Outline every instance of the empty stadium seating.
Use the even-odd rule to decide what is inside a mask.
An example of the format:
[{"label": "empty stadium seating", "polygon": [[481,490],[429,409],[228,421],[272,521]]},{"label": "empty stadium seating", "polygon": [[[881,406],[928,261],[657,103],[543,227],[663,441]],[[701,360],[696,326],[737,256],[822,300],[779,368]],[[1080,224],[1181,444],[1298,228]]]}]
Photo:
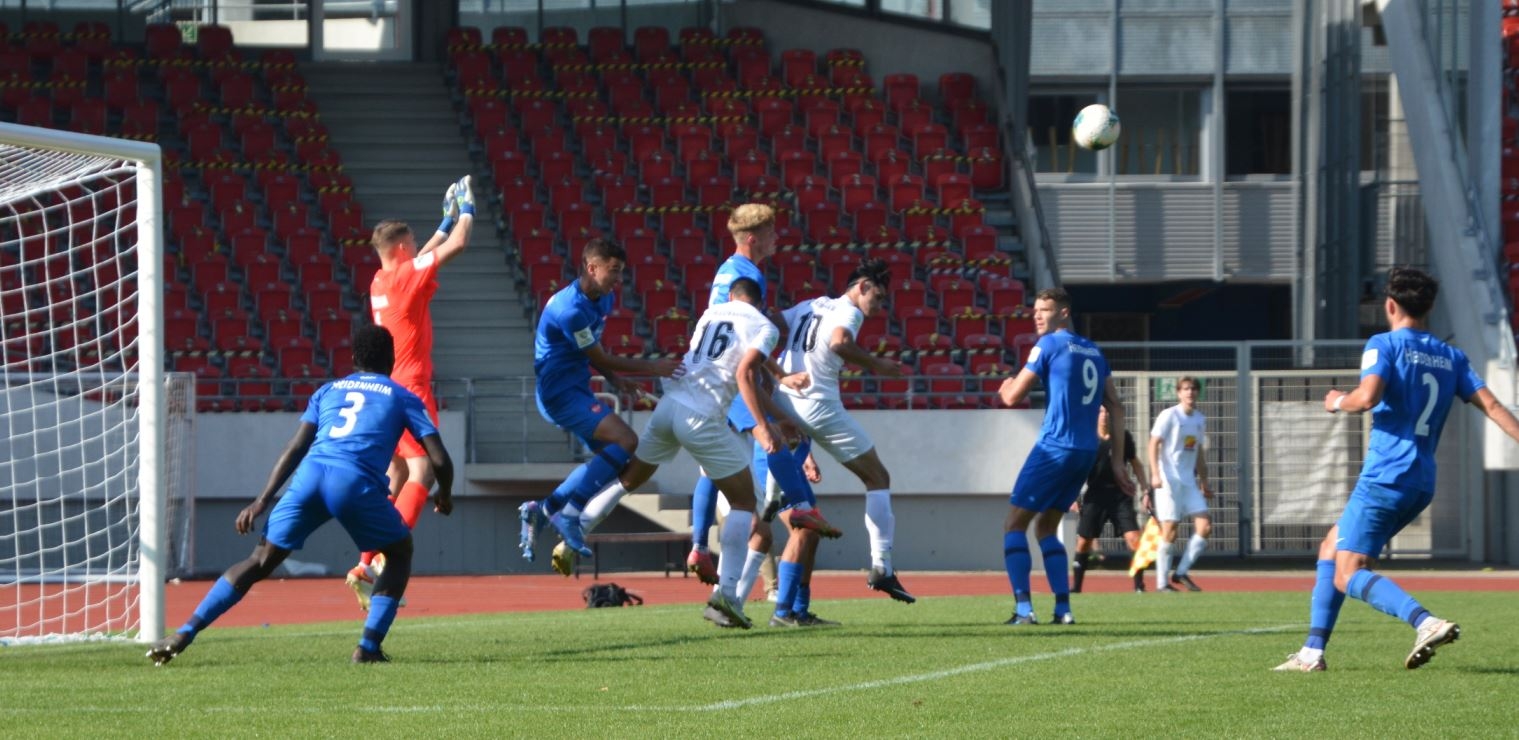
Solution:
[{"label": "empty stadium seating", "polygon": [[[1025,293],[976,196],[1003,189],[1001,141],[989,105],[978,97],[976,78],[962,72],[926,82],[905,74],[885,74],[876,85],[859,50],[770,50],[758,29],[737,28],[720,37],[704,29],[683,29],[674,40],[666,29],[596,28],[582,40],[570,29],[545,29],[538,46],[527,45],[527,29],[505,27],[492,30],[454,29],[448,44],[450,78],[481,157],[480,169],[491,172],[515,245],[524,285],[540,302],[571,278],[577,250],[586,236],[613,236],[629,250],[631,276],[620,303],[626,310],[604,332],[615,351],[679,352],[691,321],[704,308],[712,271],[730,248],[724,225],[734,204],[757,200],[777,206],[780,250],[769,269],[774,300],[791,301],[841,289],[850,268],[866,253],[889,259],[898,290],[893,304],[915,310],[871,323],[868,338],[921,374],[936,351],[967,376],[971,360],[995,363],[1016,360],[1014,338],[997,333],[1025,315]],[[874,393],[918,393],[979,399],[973,388],[937,386],[926,375],[892,384],[861,379],[849,396],[861,404]],[[987,317],[971,331],[965,312]],[[965,407],[964,401],[944,401],[942,408]]]},{"label": "empty stadium seating", "polygon": [[[243,53],[226,27],[200,26],[194,44],[185,44],[177,25],[148,25],[143,45],[112,44],[108,26],[82,22],[69,34],[31,23],[0,51],[0,119],[77,131],[156,141],[165,149],[164,189],[167,245],[166,334],[170,369],[197,374],[201,410],[293,409],[304,396],[288,392],[289,379],[324,377],[343,371],[358,296],[366,291],[372,252],[363,238],[363,219],[336,154],[327,146],[325,130],[289,52]],[[102,210],[70,213],[78,221],[110,217]],[[76,259],[75,272],[83,282],[90,266]]]}]

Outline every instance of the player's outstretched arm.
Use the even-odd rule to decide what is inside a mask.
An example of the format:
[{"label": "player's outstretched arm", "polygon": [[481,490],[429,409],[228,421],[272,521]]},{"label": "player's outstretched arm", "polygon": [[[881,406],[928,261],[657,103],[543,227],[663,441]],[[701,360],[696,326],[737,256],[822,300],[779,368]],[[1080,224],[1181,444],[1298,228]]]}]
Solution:
[{"label": "player's outstretched arm", "polygon": [[683,362],[678,358],[662,358],[651,360],[613,356],[607,352],[598,342],[587,347],[583,351],[589,362],[597,369],[605,373],[639,375],[652,375],[662,377],[675,377]]},{"label": "player's outstretched arm", "polygon": [[[1108,410],[1109,416],[1110,434],[1115,443],[1110,445],[1111,469],[1117,473],[1114,477],[1120,489],[1130,496],[1134,495],[1134,485],[1127,477],[1121,474],[1125,467],[1124,446],[1120,443],[1126,433],[1126,412],[1111,375],[1106,380],[1102,405]],[[1032,371],[1024,370],[1031,375]]]},{"label": "player's outstretched arm", "polygon": [[235,525],[239,534],[246,534],[252,530],[255,520],[266,510],[285,481],[305,456],[314,440],[317,428],[313,423],[302,422],[277,461],[263,490],[255,500],[238,514]]},{"label": "player's outstretched arm", "polygon": [[435,511],[444,515],[450,514],[453,508],[451,496],[454,477],[454,467],[450,456],[441,441],[440,435],[434,434],[420,438],[421,443],[432,467],[438,487],[434,499]]},{"label": "player's outstretched arm", "polygon": [[442,204],[442,220],[437,228],[426,244],[418,251],[418,255],[426,254],[434,250],[446,240],[458,220],[459,212],[457,197],[458,181],[450,184],[445,194]]},{"label": "player's outstretched arm", "polygon": [[1489,419],[1495,423],[1513,440],[1519,441],[1519,421],[1487,387],[1479,389],[1472,397],[1470,403],[1478,407]]},{"label": "player's outstretched arm", "polygon": [[[464,251],[470,241],[475,213],[475,202],[470,183],[471,177],[467,175],[455,184],[455,204],[458,211],[457,224],[446,234],[446,238],[439,239],[443,232],[436,233],[425,248],[419,251],[419,256],[432,251],[440,266],[450,261]],[[434,240],[440,240],[434,246]]]},{"label": "player's outstretched arm", "polygon": [[830,337],[830,350],[850,364],[854,365],[874,374],[890,377],[902,377],[904,373],[900,365],[885,358],[878,357],[859,345],[844,327],[835,327]]},{"label": "player's outstretched arm", "polygon": [[1334,389],[1327,392],[1324,401],[1325,410],[1331,413],[1341,412],[1352,413],[1361,413],[1375,407],[1379,403],[1385,388],[1384,380],[1379,375],[1371,374],[1363,377],[1356,389],[1348,393]]}]

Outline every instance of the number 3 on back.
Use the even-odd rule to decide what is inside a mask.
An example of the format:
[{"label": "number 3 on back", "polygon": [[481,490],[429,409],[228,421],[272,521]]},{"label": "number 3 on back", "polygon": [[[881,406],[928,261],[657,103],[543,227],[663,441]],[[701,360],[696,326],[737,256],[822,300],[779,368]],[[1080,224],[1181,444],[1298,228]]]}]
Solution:
[{"label": "number 3 on back", "polygon": [[358,413],[362,410],[365,403],[365,397],[362,393],[351,391],[344,395],[348,405],[338,410],[338,414],[345,420],[341,425],[333,427],[329,432],[329,437],[338,438],[348,435],[355,427]]}]

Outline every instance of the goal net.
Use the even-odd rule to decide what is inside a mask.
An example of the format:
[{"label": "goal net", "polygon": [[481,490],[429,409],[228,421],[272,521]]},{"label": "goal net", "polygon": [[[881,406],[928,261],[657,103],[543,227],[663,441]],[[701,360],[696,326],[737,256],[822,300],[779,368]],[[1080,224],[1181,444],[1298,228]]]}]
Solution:
[{"label": "goal net", "polygon": [[109,638],[157,639],[163,631],[164,582],[177,557],[186,567],[189,507],[169,505],[171,482],[179,503],[188,503],[188,446],[193,439],[194,380],[165,376],[161,333],[164,260],[160,233],[160,154],[154,145],[0,123],[0,643]]}]

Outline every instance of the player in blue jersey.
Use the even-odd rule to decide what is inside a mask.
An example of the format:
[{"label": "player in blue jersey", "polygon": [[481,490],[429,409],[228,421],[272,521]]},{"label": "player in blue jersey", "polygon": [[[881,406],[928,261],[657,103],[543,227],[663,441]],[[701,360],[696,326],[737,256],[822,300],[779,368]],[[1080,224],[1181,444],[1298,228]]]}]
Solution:
[{"label": "player in blue jersey", "polygon": [[638,392],[637,382],[620,377],[621,373],[672,377],[682,365],[679,357],[649,360],[612,356],[599,344],[606,315],[611,311],[626,263],[626,251],[609,240],[594,237],[582,248],[580,277],[552,296],[542,310],[536,327],[534,371],[537,378],[536,397],[540,414],[549,422],[575,435],[594,454],[591,459],[574,470],[546,499],[524,503],[519,510],[522,556],[533,561],[536,538],[545,523],[552,522],[571,551],[589,557],[592,551],[585,545],[580,517],[581,509],[623,469],[637,446],[637,435],[607,404],[596,398],[590,387],[593,366],[604,376],[610,387],[629,392]]},{"label": "player in blue jersey", "polygon": [[[758,284],[760,291],[760,306],[763,311],[768,298],[768,286],[760,263],[772,256],[776,250],[775,209],[763,204],[749,203],[738,206],[730,215],[727,226],[735,245],[734,252],[720,266],[714,278],[707,308],[729,302],[729,287],[738,279],[749,279]],[[687,569],[706,582],[715,582],[716,571],[709,550],[709,531],[716,517],[718,488],[702,470],[692,497],[692,549],[687,558]],[[744,582],[752,586],[760,564],[769,552],[773,537],[766,519],[756,518],[746,562]],[[747,407],[736,398],[728,414],[729,424],[742,433],[747,433],[757,425]],[[765,477],[764,453],[755,453],[757,466],[753,468],[757,485],[762,489]],[[747,596],[748,590],[740,590],[741,597]]]},{"label": "player in blue jersey", "polygon": [[[1022,467],[1011,494],[1004,535],[1004,560],[1017,606],[1009,625],[1036,624],[1030,593],[1032,561],[1026,529],[1033,523],[1047,578],[1055,598],[1054,621],[1058,624],[1075,624],[1069,606],[1069,578],[1065,545],[1055,536],[1061,519],[1077,498],[1095,460],[1100,443],[1097,431],[1099,408],[1107,408],[1112,437],[1123,439],[1126,414],[1111,378],[1107,362],[1095,344],[1071,331],[1071,300],[1062,288],[1040,290],[1034,303],[1034,323],[1040,338],[1020,373],[1004,382],[998,392],[1005,405],[1016,406],[1030,393],[1036,380],[1046,389],[1047,407],[1039,438]],[[1125,465],[1122,445],[1111,446],[1112,468],[1121,471]],[[1120,475],[1114,481],[1126,495],[1133,495],[1133,482]]]},{"label": "player in blue jersey", "polygon": [[1407,623],[1416,630],[1415,642],[1403,665],[1410,670],[1429,662],[1438,647],[1458,639],[1462,631],[1456,623],[1435,617],[1391,579],[1374,573],[1375,561],[1389,541],[1428,506],[1435,491],[1436,449],[1448,413],[1456,397],[1476,406],[1511,438],[1519,441],[1519,423],[1472,370],[1465,354],[1428,333],[1426,318],[1438,295],[1438,281],[1420,270],[1396,267],[1388,273],[1384,311],[1391,331],[1370,337],[1362,354],[1360,384],[1349,393],[1330,389],[1323,402],[1328,413],[1373,413],[1372,433],[1360,476],[1340,519],[1320,544],[1315,586],[1311,595],[1310,630],[1303,647],[1274,670],[1311,672],[1327,670],[1323,654],[1346,594]]},{"label": "player in blue jersey", "polygon": [[413,546],[409,528],[390,500],[386,472],[403,430],[422,443],[436,476],[435,512],[447,515],[452,509],[453,465],[421,398],[388,377],[394,362],[394,341],[388,329],[365,325],[354,336],[355,374],[323,385],[312,395],[297,431],[278,460],[262,493],[236,517],[235,527],[241,535],[252,531],[255,520],[268,508],[288,476],[289,486],[268,517],[263,538],[248,558],[228,569],[209,591],[190,618],[176,633],[155,643],[147,655],[157,666],[167,663],[186,649],[198,634],[241,600],[251,586],[267,577],[322,524],[335,517],[360,549],[384,553],[388,565],[377,578],[361,639],[351,658],[356,663],[389,661],[381,648],[411,574]]}]

